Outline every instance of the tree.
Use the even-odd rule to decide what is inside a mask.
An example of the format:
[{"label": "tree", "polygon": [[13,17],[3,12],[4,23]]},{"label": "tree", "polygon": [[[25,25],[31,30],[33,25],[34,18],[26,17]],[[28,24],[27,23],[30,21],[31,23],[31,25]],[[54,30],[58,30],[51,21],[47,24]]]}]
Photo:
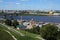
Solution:
[{"label": "tree", "polygon": [[5,20],[5,24],[9,25],[10,27],[12,23],[12,21],[8,19],[7,19]]},{"label": "tree", "polygon": [[35,34],[40,34],[40,27],[38,26],[33,26],[33,28],[29,29],[27,29],[27,31]]},{"label": "tree", "polygon": [[56,38],[57,36],[57,40],[60,40],[60,31],[58,31],[57,34]]},{"label": "tree", "polygon": [[56,38],[57,34],[56,34],[58,31],[58,27],[54,25],[48,24],[43,26],[42,25],[40,33],[43,38],[47,40],[58,40]]},{"label": "tree", "polygon": [[14,20],[13,23],[14,28],[16,28],[17,25],[19,25],[19,21],[18,23],[17,20]]},{"label": "tree", "polygon": [[37,27],[33,27],[33,32],[37,34],[40,34],[40,27],[38,25]]}]

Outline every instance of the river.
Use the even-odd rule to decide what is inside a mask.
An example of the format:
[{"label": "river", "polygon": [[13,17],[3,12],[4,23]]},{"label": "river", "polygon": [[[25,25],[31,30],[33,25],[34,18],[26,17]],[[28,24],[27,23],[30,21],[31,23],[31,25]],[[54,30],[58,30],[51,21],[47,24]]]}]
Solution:
[{"label": "river", "polygon": [[[6,18],[10,19],[11,18],[20,20],[22,18],[24,20],[31,20],[32,18],[37,21],[47,22],[51,22],[60,23],[60,16],[21,16],[23,17],[19,16],[13,16],[11,17],[7,15]],[[1,19],[3,17],[1,16],[0,16]]]}]

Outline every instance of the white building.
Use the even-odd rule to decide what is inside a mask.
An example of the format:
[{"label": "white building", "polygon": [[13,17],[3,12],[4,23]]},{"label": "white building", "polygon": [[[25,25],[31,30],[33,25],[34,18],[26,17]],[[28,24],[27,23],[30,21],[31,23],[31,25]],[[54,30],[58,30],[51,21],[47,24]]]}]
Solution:
[{"label": "white building", "polygon": [[60,28],[60,24],[59,24],[55,26],[59,27],[57,28]]},{"label": "white building", "polygon": [[30,22],[24,22],[23,25],[26,26],[26,29],[30,29],[33,28]]},{"label": "white building", "polygon": [[60,15],[60,13],[55,13],[52,15]]}]

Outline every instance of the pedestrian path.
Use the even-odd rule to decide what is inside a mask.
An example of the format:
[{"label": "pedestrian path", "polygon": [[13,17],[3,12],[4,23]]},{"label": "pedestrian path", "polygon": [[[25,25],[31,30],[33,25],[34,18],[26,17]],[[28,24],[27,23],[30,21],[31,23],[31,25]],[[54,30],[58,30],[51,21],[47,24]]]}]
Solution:
[{"label": "pedestrian path", "polygon": [[15,35],[12,35],[9,31],[5,30],[5,31],[11,35],[14,40],[18,40],[13,36]]},{"label": "pedestrian path", "polygon": [[[7,26],[8,25],[2,24],[0,22],[0,26],[1,25],[5,27],[11,31],[17,34],[18,35],[22,36],[26,36],[26,35],[18,31],[17,30]],[[39,36],[37,36],[33,38],[37,38],[41,40],[45,40]],[[11,35],[12,35],[12,37],[16,40],[18,40],[8,31],[5,32],[7,32]]]},{"label": "pedestrian path", "polygon": [[22,36],[25,36],[23,33],[19,32],[16,30],[12,28],[5,25],[6,24],[1,24],[0,22],[1,25],[7,28],[13,32]]}]

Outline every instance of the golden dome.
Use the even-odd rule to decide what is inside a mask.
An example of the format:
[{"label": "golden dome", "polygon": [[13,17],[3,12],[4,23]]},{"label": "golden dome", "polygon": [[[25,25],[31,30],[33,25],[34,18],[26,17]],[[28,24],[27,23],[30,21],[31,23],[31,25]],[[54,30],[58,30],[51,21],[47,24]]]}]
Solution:
[{"label": "golden dome", "polygon": [[53,15],[53,11],[49,11],[49,15]]}]

